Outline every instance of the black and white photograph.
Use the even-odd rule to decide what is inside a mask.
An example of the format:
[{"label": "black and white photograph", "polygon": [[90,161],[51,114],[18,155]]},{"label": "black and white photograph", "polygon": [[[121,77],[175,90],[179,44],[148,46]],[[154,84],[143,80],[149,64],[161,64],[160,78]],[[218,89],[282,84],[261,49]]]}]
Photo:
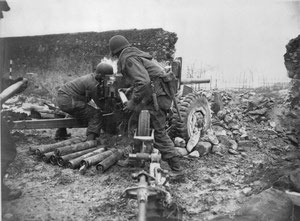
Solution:
[{"label": "black and white photograph", "polygon": [[300,220],[300,0],[83,0],[0,0],[0,48],[1,182],[1,220],[8,221],[294,221]]}]

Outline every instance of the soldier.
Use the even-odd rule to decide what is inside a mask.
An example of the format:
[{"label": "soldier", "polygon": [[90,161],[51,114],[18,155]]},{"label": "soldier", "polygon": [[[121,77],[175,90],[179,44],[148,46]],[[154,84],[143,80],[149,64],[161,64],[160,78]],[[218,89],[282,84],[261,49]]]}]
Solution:
[{"label": "soldier", "polygon": [[87,122],[88,126],[86,132],[87,140],[94,140],[99,136],[102,125],[102,116],[101,111],[95,108],[88,104],[92,99],[98,107],[101,107],[101,103],[100,100],[102,96],[101,93],[101,88],[103,80],[105,75],[113,75],[113,68],[111,65],[104,63],[97,64],[96,73],[88,74],[75,79],[65,84],[58,90],[57,101],[58,106],[61,110],[82,121]]},{"label": "soldier", "polygon": [[131,99],[125,104],[124,110],[128,112],[142,110],[140,109],[145,109],[149,110],[150,116],[150,121],[151,125],[154,130],[154,135],[155,139],[154,146],[156,148],[161,152],[163,160],[167,161],[172,170],[178,172],[182,170],[180,164],[180,154],[174,149],[174,144],[168,135],[165,128],[167,112],[170,108],[172,101],[171,97],[163,86],[163,82],[162,77],[166,74],[163,68],[153,60],[150,54],[142,51],[137,48],[132,46],[124,36],[116,35],[109,40],[109,47],[112,55],[118,57],[118,72],[122,73],[125,79],[133,87]]}]

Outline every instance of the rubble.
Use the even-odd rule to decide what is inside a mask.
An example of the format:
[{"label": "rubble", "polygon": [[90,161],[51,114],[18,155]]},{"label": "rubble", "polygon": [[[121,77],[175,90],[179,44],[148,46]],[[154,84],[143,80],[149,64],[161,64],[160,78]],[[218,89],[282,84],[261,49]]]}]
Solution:
[{"label": "rubble", "polygon": [[[186,148],[188,152],[198,151],[200,157],[211,153],[214,154],[222,155],[228,152],[229,154],[247,156],[244,152],[251,150],[252,147],[264,148],[263,140],[275,139],[281,137],[290,142],[291,144],[298,145],[299,142],[294,132],[287,131],[282,125],[278,119],[273,119],[274,117],[272,111],[276,104],[284,105],[284,99],[276,100],[272,97],[266,94],[260,93],[258,94],[252,91],[239,92],[235,91],[229,91],[225,92],[219,92],[220,97],[217,99],[221,99],[224,105],[217,112],[213,114],[212,125],[212,129],[207,130],[206,133],[196,132],[187,142]],[[250,131],[254,128],[265,132],[258,135],[261,137],[255,137]],[[182,148],[185,145],[181,138],[177,137],[174,141],[178,147],[180,144]],[[182,142],[179,144],[179,139]],[[196,157],[198,154],[194,154]],[[213,96],[212,94],[208,96]]]}]

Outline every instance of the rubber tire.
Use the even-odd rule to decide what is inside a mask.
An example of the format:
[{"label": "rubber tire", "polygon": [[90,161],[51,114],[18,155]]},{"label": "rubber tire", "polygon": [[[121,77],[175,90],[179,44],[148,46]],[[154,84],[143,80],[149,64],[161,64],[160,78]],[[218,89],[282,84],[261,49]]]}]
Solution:
[{"label": "rubber tire", "polygon": [[[174,113],[171,120],[171,126],[169,134],[172,138],[180,137],[188,141],[192,133],[191,129],[191,125],[189,125],[189,121],[194,113],[199,114],[197,115],[201,116],[200,122],[204,124],[200,126],[198,124],[197,127],[201,130],[201,134],[210,128],[211,128],[211,112],[209,103],[206,97],[202,92],[196,93],[190,93],[183,97],[179,98],[178,105],[179,110],[181,115],[181,122],[175,107],[173,111]],[[197,118],[197,122],[200,120]]]},{"label": "rubber tire", "polygon": [[148,110],[142,110],[139,115],[138,127],[137,132],[137,136],[150,136],[150,114]]}]

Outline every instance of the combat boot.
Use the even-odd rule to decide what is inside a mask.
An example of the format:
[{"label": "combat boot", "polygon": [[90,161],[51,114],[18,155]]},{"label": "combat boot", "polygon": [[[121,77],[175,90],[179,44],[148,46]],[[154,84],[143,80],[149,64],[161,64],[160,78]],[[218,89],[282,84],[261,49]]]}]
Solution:
[{"label": "combat boot", "polygon": [[67,130],[66,128],[59,128],[56,130],[55,139],[55,140],[59,141],[61,140],[65,140],[71,137],[71,136],[70,132],[68,135]]},{"label": "combat boot", "polygon": [[167,159],[167,162],[170,167],[173,170],[171,171],[178,172],[182,172],[183,170],[180,164],[180,158],[178,156],[174,156],[174,157]]}]

